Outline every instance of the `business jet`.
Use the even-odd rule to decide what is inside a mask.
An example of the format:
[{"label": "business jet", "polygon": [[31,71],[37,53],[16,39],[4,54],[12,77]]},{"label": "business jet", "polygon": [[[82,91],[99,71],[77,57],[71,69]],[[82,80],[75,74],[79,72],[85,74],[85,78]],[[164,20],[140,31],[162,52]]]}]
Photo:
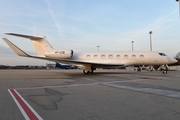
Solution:
[{"label": "business jet", "polygon": [[45,36],[33,36],[20,34],[12,33],[5,33],[8,35],[12,35],[14,36],[26,38],[31,40],[34,45],[37,55],[30,55],[25,52],[18,47],[6,38],[2,38],[16,54],[20,56],[33,58],[51,61],[60,63],[73,65],[76,66],[80,66],[83,70],[83,74],[93,73],[96,68],[117,68],[130,66],[139,65],[164,65],[171,64],[176,62],[178,61],[173,58],[172,58],[161,52],[151,51],[125,51],[103,52],[99,51],[95,52],[75,52],[71,49],[67,49],[63,50],[63,49],[58,50],[54,49],[53,48],[47,41]]}]

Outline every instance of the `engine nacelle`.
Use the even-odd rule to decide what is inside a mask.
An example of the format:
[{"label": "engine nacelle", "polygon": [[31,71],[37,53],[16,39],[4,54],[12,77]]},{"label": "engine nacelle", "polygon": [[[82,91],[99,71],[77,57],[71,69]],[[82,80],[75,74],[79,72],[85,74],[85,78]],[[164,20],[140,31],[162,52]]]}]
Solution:
[{"label": "engine nacelle", "polygon": [[69,59],[73,57],[73,50],[54,50],[52,51],[46,52],[44,55],[47,57],[58,58],[65,59]]}]

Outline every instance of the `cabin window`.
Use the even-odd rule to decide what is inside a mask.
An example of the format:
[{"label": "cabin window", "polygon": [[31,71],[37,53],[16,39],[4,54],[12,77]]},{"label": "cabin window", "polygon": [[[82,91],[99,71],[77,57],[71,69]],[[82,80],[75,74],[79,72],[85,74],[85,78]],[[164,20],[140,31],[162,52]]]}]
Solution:
[{"label": "cabin window", "polygon": [[133,58],[137,57],[135,56],[137,55],[132,55]]},{"label": "cabin window", "polygon": [[112,59],[113,57],[113,55],[109,55],[108,57]]},{"label": "cabin window", "polygon": [[103,59],[107,57],[105,55],[101,55],[101,59],[102,57]]},{"label": "cabin window", "polygon": [[128,58],[128,55],[124,55],[125,58]]},{"label": "cabin window", "polygon": [[94,55],[94,58],[97,58],[98,56],[99,55]]},{"label": "cabin window", "polygon": [[140,58],[144,58],[144,55],[140,55]]},{"label": "cabin window", "polygon": [[120,58],[120,55],[116,55],[116,58]]},{"label": "cabin window", "polygon": [[88,58],[91,56],[89,55],[85,56]]}]

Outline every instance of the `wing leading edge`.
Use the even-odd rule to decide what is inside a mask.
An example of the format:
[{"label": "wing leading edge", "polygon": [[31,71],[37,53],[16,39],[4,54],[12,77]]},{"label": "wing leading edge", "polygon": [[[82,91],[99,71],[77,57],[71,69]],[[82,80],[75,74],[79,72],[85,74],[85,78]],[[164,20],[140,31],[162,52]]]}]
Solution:
[{"label": "wing leading edge", "polygon": [[36,56],[32,56],[28,54],[22,50],[10,41],[8,39],[4,38],[3,39],[16,54],[20,56],[34,58],[43,60],[47,60],[61,63],[70,64],[74,64],[83,65],[88,66],[86,65],[91,66],[96,66],[103,67],[107,67],[111,66],[111,67],[115,66],[113,67],[120,66],[124,66],[124,64],[118,64],[108,63],[104,63],[88,62],[76,60],[62,59],[54,58],[42,57]]},{"label": "wing leading edge", "polygon": [[5,33],[5,34],[14,36],[21,37],[29,39],[39,40],[45,38],[42,36],[33,36],[20,34],[12,33]]}]

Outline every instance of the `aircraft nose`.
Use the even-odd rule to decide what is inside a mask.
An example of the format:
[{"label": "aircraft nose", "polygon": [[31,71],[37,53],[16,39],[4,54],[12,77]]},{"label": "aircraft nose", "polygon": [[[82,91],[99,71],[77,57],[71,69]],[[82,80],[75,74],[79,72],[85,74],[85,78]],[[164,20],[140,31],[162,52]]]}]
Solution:
[{"label": "aircraft nose", "polygon": [[176,59],[172,58],[170,59],[171,63],[175,63],[178,62]]}]

